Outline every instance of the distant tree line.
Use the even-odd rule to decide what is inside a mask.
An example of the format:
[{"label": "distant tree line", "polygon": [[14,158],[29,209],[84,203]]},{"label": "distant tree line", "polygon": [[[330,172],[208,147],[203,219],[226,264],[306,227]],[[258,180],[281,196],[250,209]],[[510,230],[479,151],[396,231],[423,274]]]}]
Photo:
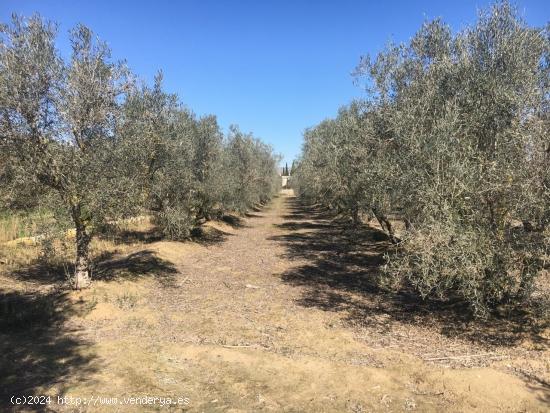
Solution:
[{"label": "distant tree line", "polygon": [[[467,302],[475,314],[482,315],[503,303],[519,306],[541,299],[541,276],[548,267],[550,230],[550,24],[543,28],[529,27],[508,2],[499,2],[480,14],[476,24],[455,34],[442,20],[427,21],[407,44],[391,44],[374,58],[362,58],[356,73],[358,82],[365,81],[368,97],[340,109],[337,118],[326,120],[306,131],[302,154],[293,171],[293,185],[302,199],[329,207],[357,222],[375,217],[394,245],[380,276],[380,283],[392,288],[412,287],[424,297],[454,298]],[[404,230],[396,235],[394,221],[395,217],[404,224]]]},{"label": "distant tree line", "polygon": [[64,60],[56,48],[57,25],[36,16],[27,19],[14,15],[10,24],[0,24],[0,207],[4,209],[20,209],[45,206],[55,212],[57,219],[76,228],[76,254],[74,284],[76,288],[88,287],[90,280],[89,246],[93,235],[107,223],[145,213],[153,215],[156,223],[168,238],[180,240],[189,237],[193,227],[206,220],[219,217],[227,211],[243,212],[256,204],[268,202],[280,185],[277,175],[277,159],[270,146],[233,126],[225,137],[214,116],[197,117],[180,103],[177,96],[164,91],[160,72],[151,86],[140,84],[123,62],[114,61],[106,44],[96,38],[89,28],[79,25],[70,32],[72,52],[70,60]]}]

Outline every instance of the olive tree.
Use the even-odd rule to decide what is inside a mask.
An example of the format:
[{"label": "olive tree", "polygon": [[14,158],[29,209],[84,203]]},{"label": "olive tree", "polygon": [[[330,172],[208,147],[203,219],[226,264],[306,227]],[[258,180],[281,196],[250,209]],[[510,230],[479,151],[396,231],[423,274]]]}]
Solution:
[{"label": "olive tree", "polygon": [[236,126],[231,126],[225,143],[224,156],[224,188],[222,202],[227,209],[242,213],[260,203],[264,203],[271,198],[278,188],[277,167],[278,158],[273,153],[272,148],[249,134],[244,133]]},{"label": "olive tree", "polygon": [[11,24],[2,25],[0,29],[0,142],[3,151],[10,154],[9,161],[21,176],[25,176],[54,191],[58,200],[70,216],[76,230],[76,252],[74,286],[78,289],[88,287],[90,280],[89,246],[93,229],[101,222],[114,216],[125,203],[124,196],[132,186],[132,181],[119,175],[117,141],[114,137],[120,99],[127,89],[126,70],[123,64],[111,61],[109,47],[95,39],[93,33],[84,26],[78,26],[70,32],[72,55],[69,62],[63,61],[55,47],[57,26],[36,16],[27,20],[14,15]]},{"label": "olive tree", "polygon": [[391,161],[387,160],[392,141],[387,136],[382,111],[368,102],[357,101],[340,109],[337,118],[324,120],[317,126],[306,131],[304,138],[303,154],[294,170],[295,178],[293,185],[298,194],[312,201],[321,203],[350,219],[354,225],[358,225],[364,218],[376,217],[383,229],[387,230],[391,240],[396,241],[392,226],[386,214],[389,209],[391,194],[388,190],[394,173]]},{"label": "olive tree", "polygon": [[527,26],[508,3],[501,3],[482,13],[475,25],[454,36],[448,27],[439,21],[426,23],[408,45],[400,45],[383,52],[369,68],[382,99],[392,106],[391,130],[398,148],[394,155],[399,174],[397,203],[413,227],[406,236],[399,254],[389,263],[388,274],[396,280],[406,278],[424,295],[457,294],[468,301],[478,313],[505,300],[528,297],[535,278],[540,271],[540,248],[545,248],[527,231],[518,231],[513,222],[534,220],[543,230],[544,203],[548,209],[548,190],[542,187],[540,172],[547,161],[548,130],[542,127],[542,114],[548,98],[547,80],[550,72],[544,61],[549,49],[548,37],[543,30]]},{"label": "olive tree", "polygon": [[201,117],[196,123],[195,132],[193,142],[193,173],[195,182],[197,218],[199,220],[203,219],[208,220],[221,215],[224,211],[224,207],[222,203],[223,183],[223,179],[225,172],[223,158],[223,134],[214,115]]},{"label": "olive tree", "polygon": [[156,223],[165,235],[172,239],[184,239],[189,237],[191,230],[196,223],[197,194],[194,170],[195,140],[197,133],[197,121],[191,112],[182,107],[176,95],[165,92],[162,86],[162,72],[156,76],[153,87],[145,85],[132,91],[124,104],[120,133],[131,164],[131,168],[141,187],[140,202],[145,211],[152,214]]}]

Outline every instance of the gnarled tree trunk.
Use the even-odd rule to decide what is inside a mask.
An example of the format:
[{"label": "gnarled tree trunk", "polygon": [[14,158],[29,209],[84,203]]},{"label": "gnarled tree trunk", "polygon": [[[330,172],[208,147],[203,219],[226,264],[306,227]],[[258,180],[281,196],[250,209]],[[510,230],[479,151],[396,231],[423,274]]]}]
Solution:
[{"label": "gnarled tree trunk", "polygon": [[399,239],[396,237],[392,226],[389,220],[378,208],[374,207],[372,209],[373,213],[378,221],[383,231],[387,232],[388,235],[390,240],[393,244],[395,244],[399,243]]},{"label": "gnarled tree trunk", "polygon": [[90,265],[89,252],[89,248],[91,237],[87,230],[86,226],[80,214],[80,206],[73,206],[73,219],[75,224],[76,234],[76,256],[75,265],[74,288],[79,290],[80,289],[89,288],[91,281]]},{"label": "gnarled tree trunk", "polygon": [[359,211],[359,207],[356,205],[354,205],[351,209],[352,223],[354,227],[358,227],[360,225],[361,221]]}]

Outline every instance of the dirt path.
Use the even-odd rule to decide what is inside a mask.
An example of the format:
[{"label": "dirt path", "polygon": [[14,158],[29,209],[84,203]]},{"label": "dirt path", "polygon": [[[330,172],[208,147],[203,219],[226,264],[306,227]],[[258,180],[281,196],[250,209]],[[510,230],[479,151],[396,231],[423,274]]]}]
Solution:
[{"label": "dirt path", "polygon": [[[376,290],[368,281],[377,268],[386,241],[374,229],[359,237],[334,225],[326,216],[300,206],[288,192],[275,199],[267,209],[254,213],[239,226],[213,224],[225,240],[206,244],[155,242],[132,254],[133,276],[123,280],[97,282],[90,291],[72,294],[72,301],[90,309],[68,321],[83,344],[76,351],[87,367],[64,372],[53,387],[44,388],[45,392],[78,396],[187,397],[186,411],[225,412],[280,411],[297,412],[443,411],[549,411],[550,389],[542,380],[528,381],[513,373],[517,364],[533,359],[533,370],[549,372],[547,348],[501,346],[473,339],[466,329],[442,334],[440,316],[429,323],[405,304]],[[159,406],[112,407],[112,406],[79,407],[85,411],[155,411]],[[354,236],[355,248],[350,248],[343,238]],[[57,406],[55,410],[72,410],[75,406]],[[173,406],[172,411],[182,411],[182,406]]]}]

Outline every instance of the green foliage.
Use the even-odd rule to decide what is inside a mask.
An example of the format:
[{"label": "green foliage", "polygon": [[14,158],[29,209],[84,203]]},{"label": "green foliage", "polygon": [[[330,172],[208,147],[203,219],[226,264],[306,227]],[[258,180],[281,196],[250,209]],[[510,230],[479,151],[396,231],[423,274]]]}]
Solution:
[{"label": "green foliage", "polygon": [[249,134],[242,133],[236,126],[232,126],[226,142],[225,165],[227,172],[225,176],[225,189],[223,195],[223,201],[230,209],[240,212],[244,212],[254,205],[267,202],[278,188],[278,178],[276,172],[278,159],[272,155],[272,150],[270,146],[263,143]]},{"label": "green foliage", "polygon": [[[433,296],[464,299],[478,316],[504,301],[520,305],[528,300],[538,276],[542,273],[543,259],[549,248],[550,162],[549,132],[550,42],[548,28],[530,28],[507,2],[501,2],[481,14],[475,25],[455,34],[440,20],[425,23],[409,44],[391,45],[373,59],[363,58],[357,70],[358,78],[366,77],[369,99],[365,102],[356,102],[341,110],[336,119],[323,122],[306,133],[302,157],[296,168],[295,186],[302,197],[332,207],[356,220],[362,215],[375,215],[397,245],[396,253],[389,256],[382,280],[392,286],[411,285],[424,297]],[[406,230],[397,238],[386,215],[396,214],[406,223]]]}]

